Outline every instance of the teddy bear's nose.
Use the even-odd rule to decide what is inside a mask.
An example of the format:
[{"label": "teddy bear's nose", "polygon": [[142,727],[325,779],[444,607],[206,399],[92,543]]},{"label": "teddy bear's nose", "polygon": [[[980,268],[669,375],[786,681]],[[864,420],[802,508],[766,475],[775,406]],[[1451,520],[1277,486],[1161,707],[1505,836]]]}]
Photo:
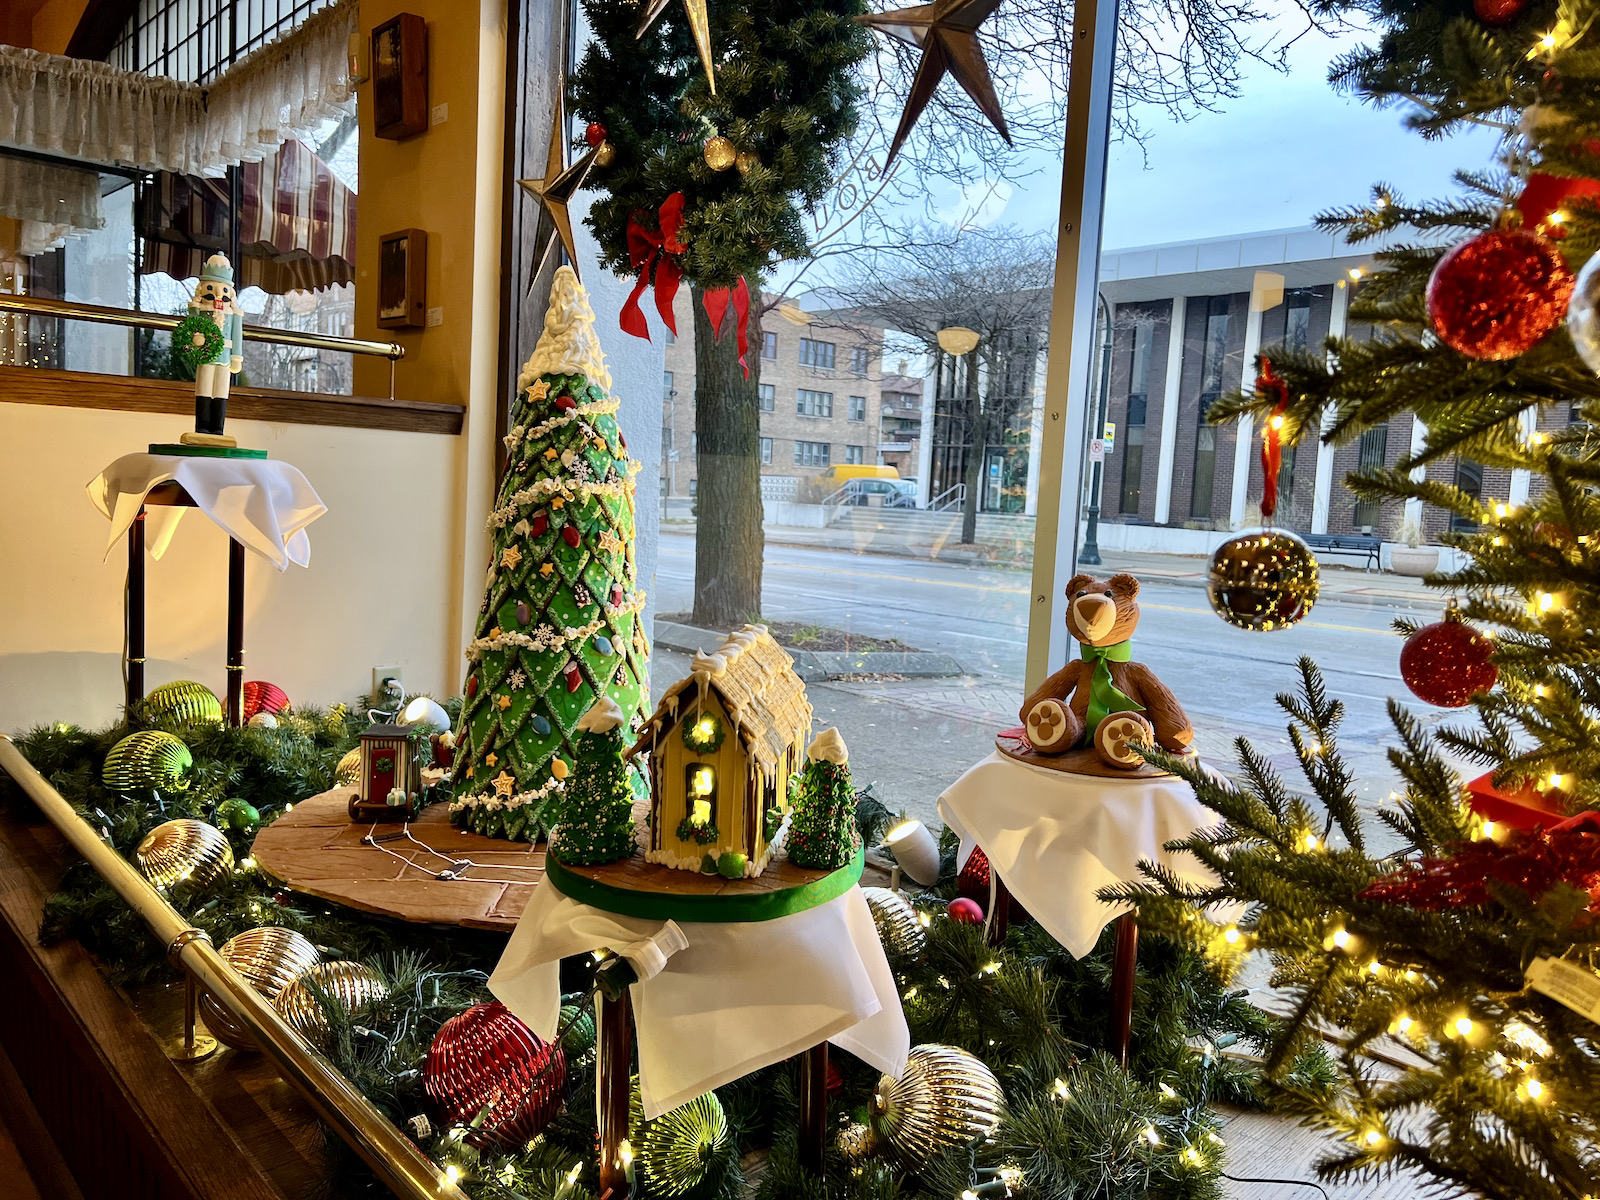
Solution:
[{"label": "teddy bear's nose", "polygon": [[1116,620],[1116,606],[1114,600],[1103,595],[1093,594],[1077,598],[1072,605],[1073,615],[1089,641],[1094,641],[1110,631]]}]

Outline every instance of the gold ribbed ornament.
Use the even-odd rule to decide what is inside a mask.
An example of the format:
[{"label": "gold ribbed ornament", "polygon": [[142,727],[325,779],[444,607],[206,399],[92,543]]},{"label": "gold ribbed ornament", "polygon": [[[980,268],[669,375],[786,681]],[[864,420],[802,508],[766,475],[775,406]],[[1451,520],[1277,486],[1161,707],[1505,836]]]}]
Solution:
[{"label": "gold ribbed ornament", "polygon": [[870,1126],[853,1122],[840,1129],[837,1141],[837,1148],[846,1162],[853,1164],[863,1162],[872,1157],[878,1150],[878,1142]]},{"label": "gold ribbed ornament", "polygon": [[869,1117],[873,1132],[908,1166],[915,1166],[948,1148],[985,1139],[995,1130],[1004,1109],[1004,1094],[996,1077],[979,1059],[959,1048],[934,1044],[912,1047],[906,1066],[898,1079],[883,1075],[872,1100]]},{"label": "gold ribbed ornament", "polygon": [[102,780],[109,790],[125,793],[150,791],[179,792],[187,790],[193,761],[189,748],[172,734],[156,730],[145,730],[131,734],[114,744],[103,763]]},{"label": "gold ribbed ornament", "polygon": [[319,999],[312,991],[313,985],[348,1012],[386,998],[389,990],[376,972],[364,964],[347,960],[316,963],[274,997],[274,1006],[287,1023],[309,1042],[320,1045],[330,1033],[327,1018]]},{"label": "gold ribbed ornament", "polygon": [[353,748],[341,758],[335,769],[335,779],[337,784],[341,786],[353,785],[359,782],[361,770],[361,757],[359,748]]},{"label": "gold ribbed ornament", "polygon": [[234,867],[232,852],[226,836],[216,827],[197,819],[181,818],[163,823],[149,832],[135,849],[135,862],[141,873],[161,892],[201,892],[228,875]]},{"label": "gold ribbed ornament", "polygon": [[[246,931],[227,941],[219,951],[222,958],[251,984],[266,1001],[273,1002],[278,994],[319,961],[319,953],[313,944],[294,930],[269,926]],[[209,992],[201,992],[200,1009],[205,1023],[218,1039],[238,1050],[254,1050],[258,1048],[250,1036],[214,998]]]},{"label": "gold ribbed ornament", "polygon": [[210,689],[195,681],[181,680],[162,685],[149,692],[143,702],[144,711],[152,720],[175,721],[184,725],[199,724],[221,724],[223,720],[223,709],[219,698]]},{"label": "gold ribbed ornament", "polygon": [[722,1105],[714,1092],[708,1092],[648,1123],[639,1150],[639,1163],[652,1195],[680,1196],[698,1189],[712,1175],[726,1169],[728,1158],[737,1156]]},{"label": "gold ribbed ornament", "polygon": [[860,890],[866,900],[885,951],[891,957],[911,959],[920,955],[926,943],[926,931],[912,905],[896,891],[878,887],[864,887]]},{"label": "gold ribbed ornament", "polygon": [[615,161],[616,155],[615,145],[603,139],[594,149],[594,165],[602,168],[609,167]]}]

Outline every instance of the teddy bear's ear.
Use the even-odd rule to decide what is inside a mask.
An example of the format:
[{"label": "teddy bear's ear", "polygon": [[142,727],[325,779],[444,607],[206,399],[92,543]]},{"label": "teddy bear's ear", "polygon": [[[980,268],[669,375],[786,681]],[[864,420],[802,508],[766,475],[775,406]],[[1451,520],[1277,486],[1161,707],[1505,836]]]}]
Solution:
[{"label": "teddy bear's ear", "polygon": [[1112,591],[1118,595],[1130,599],[1136,597],[1140,589],[1139,581],[1132,574],[1120,573],[1111,577],[1109,584]]},{"label": "teddy bear's ear", "polygon": [[1086,573],[1080,573],[1073,576],[1066,586],[1065,593],[1068,598],[1075,596],[1078,591],[1093,582],[1092,576]]}]

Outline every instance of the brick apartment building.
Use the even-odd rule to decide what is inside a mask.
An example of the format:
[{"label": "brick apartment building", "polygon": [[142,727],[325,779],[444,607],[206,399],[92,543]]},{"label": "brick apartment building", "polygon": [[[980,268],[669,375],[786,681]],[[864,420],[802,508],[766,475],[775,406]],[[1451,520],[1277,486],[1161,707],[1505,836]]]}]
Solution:
[{"label": "brick apartment building", "polygon": [[[1106,457],[1101,504],[1103,522],[1210,530],[1238,528],[1258,522],[1261,478],[1259,429],[1247,441],[1239,424],[1208,426],[1203,415],[1218,396],[1240,388],[1259,349],[1279,344],[1313,348],[1329,336],[1372,337],[1373,329],[1347,320],[1350,295],[1371,265],[1371,255],[1317,230],[1297,229],[1108,252],[1102,256],[1101,293],[1112,309],[1113,336],[1107,419],[1116,429],[1113,449]],[[1346,476],[1359,469],[1393,465],[1425,435],[1412,414],[1402,414],[1345,445],[1325,448],[1310,433],[1284,455],[1276,523],[1306,533],[1368,532],[1396,541],[1403,523],[1413,520],[1430,539],[1451,525],[1451,514],[1416,503],[1380,505],[1361,501],[1343,485]],[[1527,473],[1488,468],[1470,461],[1453,460],[1430,466],[1428,471],[1488,500],[1526,501],[1531,483]]]},{"label": "brick apartment building", "polygon": [[[765,493],[775,499],[788,499],[831,465],[857,463],[895,466],[903,477],[916,477],[919,463],[923,379],[906,376],[906,362],[896,360],[893,373],[884,373],[882,328],[833,319],[826,313],[805,313],[786,303],[766,313],[761,345],[751,350],[760,355],[761,465]],[[681,290],[674,311],[683,337],[667,340],[663,383],[662,496],[687,498],[695,493],[694,395],[695,365],[689,290]]]}]

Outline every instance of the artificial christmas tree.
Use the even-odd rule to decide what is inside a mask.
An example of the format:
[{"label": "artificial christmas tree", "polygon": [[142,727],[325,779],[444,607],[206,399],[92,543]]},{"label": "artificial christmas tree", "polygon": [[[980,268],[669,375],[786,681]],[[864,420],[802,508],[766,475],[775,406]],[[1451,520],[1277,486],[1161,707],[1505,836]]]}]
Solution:
[{"label": "artificial christmas tree", "polygon": [[564,864],[593,865],[620,861],[633,853],[634,835],[632,772],[625,758],[624,714],[612,697],[602,696],[580,721],[575,769],[562,797],[558,830],[552,837],[552,851]]},{"label": "artificial christmas tree", "polygon": [[855,819],[855,794],[850,778],[847,747],[836,728],[829,727],[816,737],[807,750],[807,762],[801,773],[788,840],[788,859],[799,866],[816,869],[836,870],[851,862],[862,843]]},{"label": "artificial christmas tree", "polygon": [[555,825],[557,795],[565,786],[576,758],[579,721],[603,696],[616,703],[628,725],[638,717],[647,694],[648,645],[637,618],[646,597],[634,584],[634,477],[639,465],[628,457],[587,297],[570,267],[556,271],[545,328],[523,372],[507,438],[507,464],[489,524],[495,538],[476,635],[466,650],[470,662],[455,754],[453,820],[484,835],[534,841]]},{"label": "artificial christmas tree", "polygon": [[[1243,776],[1230,786],[1160,751],[1150,757],[1187,780],[1226,822],[1183,843],[1219,876],[1216,887],[1188,887],[1151,868],[1148,883],[1102,894],[1139,903],[1144,927],[1194,936],[1207,905],[1242,902],[1246,915],[1228,941],[1269,953],[1291,1012],[1266,1049],[1266,1078],[1284,1105],[1340,1140],[1319,1168],[1325,1176],[1407,1169],[1443,1190],[1519,1200],[1571,1200],[1600,1193],[1600,1087],[1591,996],[1600,994],[1600,933],[1591,908],[1600,840],[1591,816],[1560,824],[1600,796],[1600,446],[1600,384],[1587,361],[1589,301],[1580,284],[1566,331],[1557,327],[1563,306],[1600,242],[1596,108],[1600,63],[1592,50],[1600,4],[1582,0],[1489,29],[1470,16],[1428,6],[1387,6],[1378,21],[1381,44],[1340,60],[1341,78],[1379,103],[1404,99],[1422,108],[1411,122],[1432,134],[1490,120],[1505,131],[1507,178],[1461,175],[1472,193],[1454,202],[1410,206],[1381,188],[1370,206],[1326,215],[1320,225],[1352,240],[1391,237],[1348,307],[1350,320],[1379,326],[1380,336],[1266,352],[1287,385],[1288,401],[1260,392],[1223,398],[1207,415],[1215,423],[1279,412],[1291,427],[1345,443],[1409,410],[1426,428],[1426,441],[1390,467],[1351,478],[1363,500],[1421,502],[1458,518],[1441,540],[1466,554],[1466,565],[1433,581],[1459,598],[1460,622],[1414,632],[1412,656],[1428,651],[1426,679],[1403,657],[1408,684],[1433,703],[1470,702],[1477,724],[1428,728],[1393,700],[1389,705],[1399,742],[1389,753],[1406,786],[1377,816],[1404,844],[1400,853],[1377,853],[1336,740],[1343,709],[1305,659],[1299,695],[1279,697],[1290,718],[1290,740],[1315,800],[1294,796],[1265,756],[1240,739]],[[1530,474],[1525,502],[1493,504],[1450,483],[1459,459]],[[1322,1095],[1282,1078],[1292,1052],[1327,1035],[1335,1039],[1342,1087]],[[1516,204],[1530,172],[1578,180],[1545,220],[1563,235],[1538,236]]]}]

